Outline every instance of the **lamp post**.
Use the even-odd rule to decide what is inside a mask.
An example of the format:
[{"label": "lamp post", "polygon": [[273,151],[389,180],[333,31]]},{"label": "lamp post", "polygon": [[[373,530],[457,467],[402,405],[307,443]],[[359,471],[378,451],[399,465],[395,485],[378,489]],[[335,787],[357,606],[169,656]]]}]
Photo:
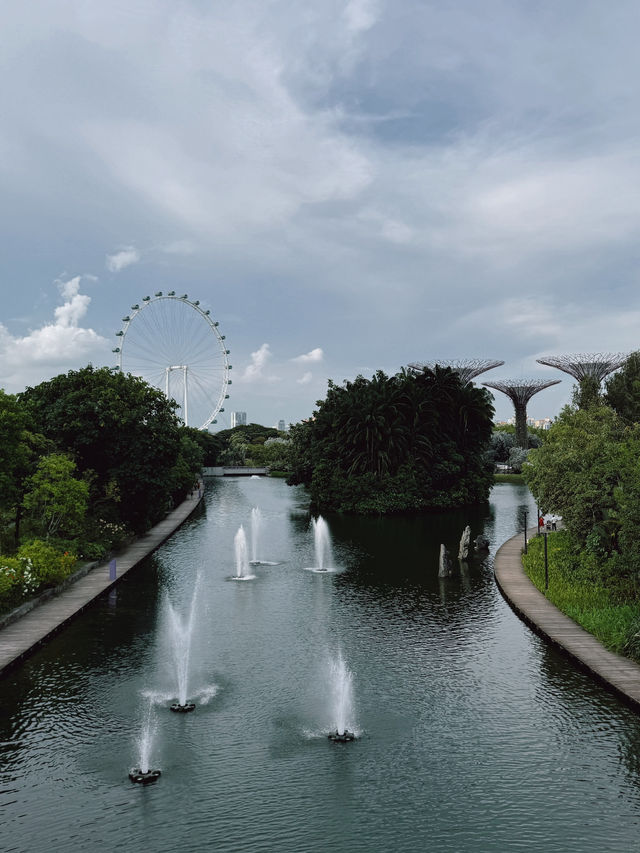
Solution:
[{"label": "lamp post", "polygon": [[547,533],[545,529],[544,536],[544,556],[545,578],[545,593],[548,589],[549,584],[548,565],[547,537]]},{"label": "lamp post", "polygon": [[527,554],[527,510],[524,510],[524,553]]}]

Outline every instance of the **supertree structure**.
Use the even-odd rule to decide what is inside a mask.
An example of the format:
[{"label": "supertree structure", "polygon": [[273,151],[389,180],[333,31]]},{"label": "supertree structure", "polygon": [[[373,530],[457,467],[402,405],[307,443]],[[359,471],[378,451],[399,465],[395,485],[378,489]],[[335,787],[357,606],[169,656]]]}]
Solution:
[{"label": "supertree structure", "polygon": [[516,442],[517,446],[526,449],[528,445],[527,430],[527,404],[536,393],[558,383],[562,380],[516,379],[517,380],[504,380],[492,382],[482,382],[486,386],[501,391],[509,397],[514,405],[515,415]]},{"label": "supertree structure", "polygon": [[622,353],[598,353],[584,354],[577,354],[558,356],[553,356],[537,359],[538,363],[559,369],[574,377],[578,383],[577,392],[574,396],[574,401],[580,409],[587,408],[599,399],[601,382],[606,376],[623,365],[629,355]]},{"label": "supertree structure", "polygon": [[537,359],[540,364],[557,368],[572,376],[580,383],[585,379],[594,379],[599,383],[609,374],[623,365],[629,355],[622,353],[594,353],[588,354],[580,353],[560,356],[553,356]]},{"label": "supertree structure", "polygon": [[457,373],[463,383],[469,383],[476,377],[482,373],[504,364],[504,361],[499,360],[481,359],[451,359],[447,360],[432,360],[425,362],[414,362],[407,365],[411,371],[418,374],[426,370],[432,370],[437,366],[450,368]]}]

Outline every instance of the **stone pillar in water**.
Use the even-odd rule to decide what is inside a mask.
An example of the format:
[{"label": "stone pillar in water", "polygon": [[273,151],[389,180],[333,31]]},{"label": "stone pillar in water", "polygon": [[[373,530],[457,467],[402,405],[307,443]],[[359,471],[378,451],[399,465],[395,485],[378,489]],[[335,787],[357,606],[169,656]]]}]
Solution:
[{"label": "stone pillar in water", "polygon": [[451,576],[452,572],[451,562],[448,554],[445,545],[441,544],[440,548],[439,567],[438,577],[443,578]]},{"label": "stone pillar in water", "polygon": [[464,530],[461,537],[459,547],[458,559],[463,561],[467,559],[469,554],[470,547],[471,535],[470,527],[471,526],[467,525]]}]

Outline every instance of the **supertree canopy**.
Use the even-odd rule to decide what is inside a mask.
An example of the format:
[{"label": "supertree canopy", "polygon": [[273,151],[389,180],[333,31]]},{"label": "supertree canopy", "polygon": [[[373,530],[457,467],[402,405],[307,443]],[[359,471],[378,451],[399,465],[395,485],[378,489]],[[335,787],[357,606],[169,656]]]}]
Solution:
[{"label": "supertree canopy", "polygon": [[450,359],[448,360],[433,360],[425,362],[413,362],[408,365],[409,369],[415,373],[420,373],[426,370],[432,370],[437,366],[450,368],[459,375],[461,382],[468,383],[482,373],[504,364],[505,361],[485,359]]},{"label": "supertree canopy", "polygon": [[594,379],[599,383],[609,374],[623,365],[629,354],[619,353],[594,353],[588,354],[580,353],[558,356],[553,356],[537,359],[538,363],[559,369],[574,377],[579,382],[587,378]]},{"label": "supertree canopy", "polygon": [[518,446],[526,449],[528,445],[527,428],[527,416],[526,411],[528,402],[536,393],[560,382],[561,380],[518,379],[514,380],[503,380],[492,382],[482,382],[486,386],[501,391],[510,398],[514,406],[515,414],[516,442]]}]

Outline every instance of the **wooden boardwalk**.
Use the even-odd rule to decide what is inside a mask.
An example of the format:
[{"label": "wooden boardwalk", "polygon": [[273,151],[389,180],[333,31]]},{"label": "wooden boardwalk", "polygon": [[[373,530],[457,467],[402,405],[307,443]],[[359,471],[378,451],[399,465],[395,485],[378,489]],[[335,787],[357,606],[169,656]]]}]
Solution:
[{"label": "wooden boardwalk", "polygon": [[[496,555],[494,565],[495,578],[502,593],[517,614],[534,630],[564,652],[599,681],[636,709],[640,712],[640,665],[604,648],[598,640],[562,613],[534,586],[523,570],[521,556],[524,535],[520,534],[501,545]],[[536,534],[533,528],[531,535]]]},{"label": "wooden boardwalk", "polygon": [[199,492],[188,498],[168,515],[165,519],[136,540],[124,550],[116,555],[116,581],[110,580],[109,562],[100,564],[55,596],[40,604],[16,621],[0,629],[0,677],[8,669],[22,660],[106,591],[112,587],[136,565],[158,547],[188,518],[200,502],[203,491],[202,486]]}]

